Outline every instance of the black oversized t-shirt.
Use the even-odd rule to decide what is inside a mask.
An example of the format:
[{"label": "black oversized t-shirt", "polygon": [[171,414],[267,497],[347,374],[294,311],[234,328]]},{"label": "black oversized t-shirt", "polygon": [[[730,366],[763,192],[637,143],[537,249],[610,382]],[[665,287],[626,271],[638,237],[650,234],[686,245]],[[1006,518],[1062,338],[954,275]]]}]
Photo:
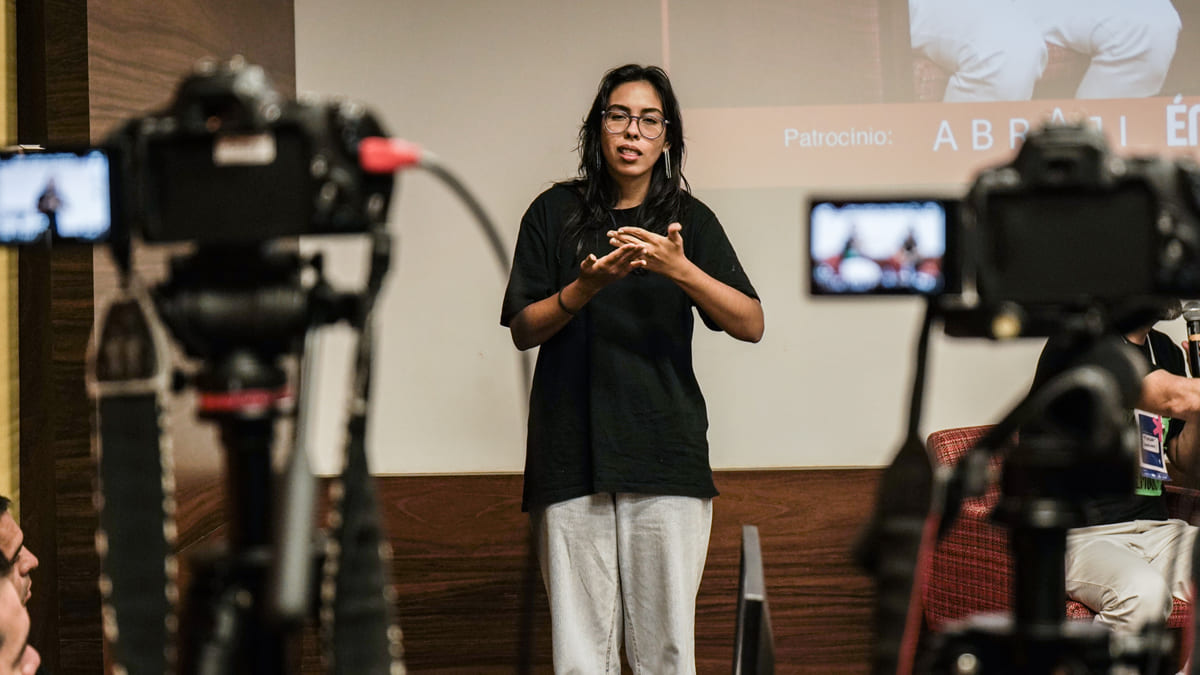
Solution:
[{"label": "black oversized t-shirt", "polygon": [[[693,302],[675,283],[659,275],[639,270],[605,287],[570,321],[540,347],[530,397],[523,509],[537,508],[568,499],[603,492],[625,492],[706,497],[716,496],[708,456],[706,407],[692,365]],[[580,255],[564,238],[564,225],[582,202],[572,186],[556,185],[537,197],[523,216],[500,320],[505,327],[528,305],[551,296],[578,276]],[[715,214],[698,200],[684,193],[679,213],[685,256],[711,276],[752,297],[758,298]],[[599,258],[612,250],[605,232],[618,226],[636,225],[636,209],[611,211],[611,222],[584,230],[581,254],[595,253]],[[716,331],[717,325],[701,312],[704,322]]]},{"label": "black oversized t-shirt", "polygon": [[[1161,495],[1146,495],[1131,494],[1124,496],[1107,496],[1091,498],[1084,505],[1084,514],[1087,526],[1139,520],[1166,520],[1168,516],[1165,500]],[[1144,345],[1128,345],[1143,355],[1151,369],[1164,369],[1173,374],[1186,376],[1184,354],[1168,335],[1151,329]],[[1072,356],[1068,349],[1059,341],[1052,339],[1046,345],[1039,359],[1034,386],[1060,371],[1069,363]],[[1167,425],[1166,444],[1173,442],[1183,429],[1184,421],[1180,419],[1170,419]],[[1131,412],[1129,424],[1135,424]]]}]

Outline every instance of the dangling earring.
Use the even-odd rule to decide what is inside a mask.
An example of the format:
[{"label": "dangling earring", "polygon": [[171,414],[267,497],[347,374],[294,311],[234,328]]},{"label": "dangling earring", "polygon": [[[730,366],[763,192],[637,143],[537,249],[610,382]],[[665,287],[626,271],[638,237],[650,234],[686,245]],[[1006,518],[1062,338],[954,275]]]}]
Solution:
[{"label": "dangling earring", "polygon": [[670,179],[672,175],[671,170],[671,164],[670,159],[669,148],[665,148],[664,150],[665,166],[666,178]]}]

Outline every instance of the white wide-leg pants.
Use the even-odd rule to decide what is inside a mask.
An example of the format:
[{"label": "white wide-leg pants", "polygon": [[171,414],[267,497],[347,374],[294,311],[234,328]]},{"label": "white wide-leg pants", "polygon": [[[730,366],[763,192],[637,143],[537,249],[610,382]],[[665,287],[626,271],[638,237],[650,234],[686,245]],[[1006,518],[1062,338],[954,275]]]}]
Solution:
[{"label": "white wide-leg pants", "polygon": [[695,675],[695,603],[707,555],[712,515],[712,500],[687,497],[605,493],[564,501],[530,514],[551,611],[554,670],[557,675],[620,675],[620,646],[624,640],[627,660],[636,675]]}]

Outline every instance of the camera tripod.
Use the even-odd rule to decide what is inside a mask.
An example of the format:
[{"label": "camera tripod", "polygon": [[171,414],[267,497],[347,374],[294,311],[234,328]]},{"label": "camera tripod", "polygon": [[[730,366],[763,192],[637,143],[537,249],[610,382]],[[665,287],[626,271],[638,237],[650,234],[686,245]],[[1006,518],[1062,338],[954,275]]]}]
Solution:
[{"label": "camera tripod", "polygon": [[[1025,398],[994,425],[952,469],[936,476],[919,430],[930,331],[938,318],[962,323],[980,318],[978,311],[956,316],[929,299],[919,338],[907,438],[881,479],[875,513],[856,546],[856,559],[876,578],[875,637],[871,672],[880,675],[916,672],[964,674],[1005,672],[1056,675],[1118,672],[1169,673],[1170,640],[1161,626],[1151,626],[1133,639],[1117,638],[1103,626],[1066,621],[1065,558],[1067,529],[1085,524],[1081,503],[1094,497],[1132,495],[1138,445],[1128,415],[1138,400],[1147,367],[1141,357],[1127,348],[1120,336],[1156,322],[1164,309],[1161,304],[1131,305],[1118,314],[1097,309],[1065,314],[1055,321],[1071,359],[1051,365]],[[1001,483],[1003,497],[994,515],[1009,528],[1014,565],[1012,614],[977,616],[933,638],[932,648],[917,656],[920,597],[928,557],[939,536],[949,530],[963,496],[982,496],[993,455],[1007,452]]]},{"label": "camera tripod", "polygon": [[[365,327],[374,293],[337,293],[323,280],[319,260],[267,246],[202,248],[172,261],[171,276],[150,295],[133,293],[115,302],[99,335],[93,360],[101,430],[100,485],[106,631],[115,662],[133,673],[181,672],[189,675],[278,674],[294,671],[297,639],[304,624],[319,615],[332,672],[386,674],[399,665],[399,643],[386,595],[387,577],[375,496],[365,459],[366,393],[369,377],[369,340],[362,338],[345,473],[339,478],[341,498],[332,505],[339,517],[329,538],[315,537],[315,481],[307,465],[305,404],[312,360],[311,341],[318,327],[342,321]],[[227,542],[191,560],[192,583],[178,614],[172,501],[168,435],[160,428],[165,358],[163,326],[200,365],[190,379],[173,383],[196,388],[199,417],[216,423],[225,455],[229,524]],[[295,409],[294,442],[283,472],[277,475],[271,462],[278,423],[289,408]],[[298,361],[299,396],[293,397],[287,365]],[[371,278],[376,291],[387,259],[377,254]]]},{"label": "camera tripod", "polygon": [[[1067,530],[1087,524],[1083,507],[1088,499],[1132,494],[1137,473],[1137,440],[1130,427],[1128,411],[1137,401],[1146,367],[1129,354],[1119,335],[1070,334],[1066,339],[1080,358],[1035,386],[1029,395],[999,427],[1007,438],[1000,442],[1006,446],[1018,424],[1021,432],[1015,446],[1007,448],[1001,479],[1001,498],[992,517],[1007,528],[1014,566],[1011,616],[978,616],[939,637],[931,669],[933,673],[1018,672],[1037,675],[1107,673],[1117,666],[1146,675],[1176,672],[1170,663],[1171,641],[1163,625],[1147,626],[1139,636],[1120,636],[1100,624],[1066,620],[1065,565]],[[998,433],[989,435],[974,452],[997,450]]]}]

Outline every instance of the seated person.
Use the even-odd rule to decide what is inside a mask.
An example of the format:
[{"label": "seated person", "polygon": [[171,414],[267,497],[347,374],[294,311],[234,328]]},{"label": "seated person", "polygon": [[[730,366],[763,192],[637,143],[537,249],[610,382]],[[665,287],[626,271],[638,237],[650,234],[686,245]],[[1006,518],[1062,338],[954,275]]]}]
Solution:
[{"label": "seated person", "polygon": [[[1168,518],[1163,491],[1164,472],[1154,468],[1164,466],[1163,455],[1186,473],[1191,473],[1200,462],[1200,380],[1187,378],[1183,351],[1167,335],[1148,326],[1125,335],[1125,341],[1145,358],[1151,372],[1143,378],[1138,408],[1130,413],[1130,423],[1139,425],[1143,472],[1137,483],[1136,494],[1098,497],[1085,503],[1085,525],[1068,531],[1066,555],[1066,595],[1097,612],[1096,621],[1119,632],[1136,633],[1150,622],[1164,622],[1172,612],[1172,597],[1191,602],[1191,556],[1197,528],[1181,520]],[[1040,357],[1034,387],[1062,370],[1072,355],[1062,340],[1050,339]]]}]

